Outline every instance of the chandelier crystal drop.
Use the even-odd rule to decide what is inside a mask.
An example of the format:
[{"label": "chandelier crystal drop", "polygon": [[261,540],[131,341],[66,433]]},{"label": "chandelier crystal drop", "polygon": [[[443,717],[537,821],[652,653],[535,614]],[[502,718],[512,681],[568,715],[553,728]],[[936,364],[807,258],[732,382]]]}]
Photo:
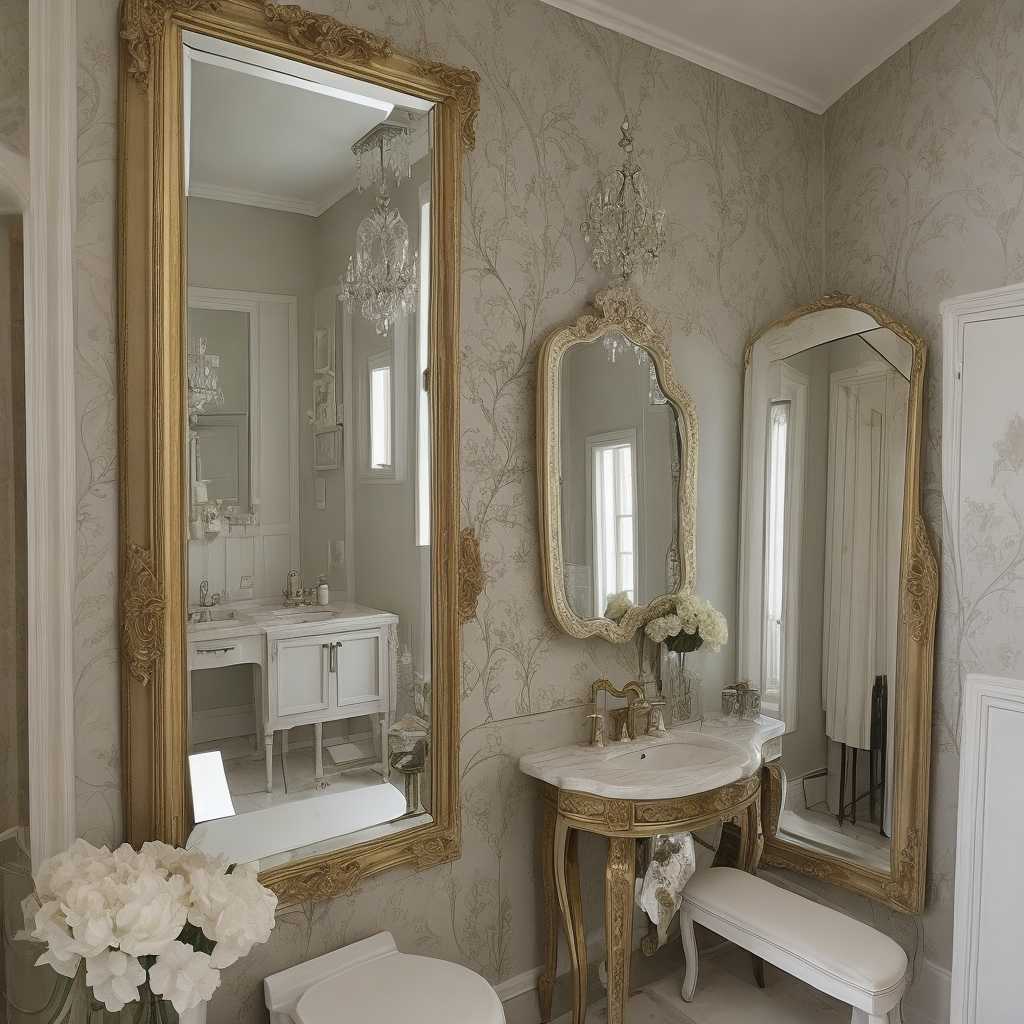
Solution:
[{"label": "chandelier crystal drop", "polygon": [[366,187],[375,186],[377,190],[373,208],[357,229],[355,253],[350,257],[342,296],[359,303],[362,316],[374,323],[377,334],[387,334],[398,315],[409,313],[414,308],[418,278],[418,258],[414,255],[410,258],[408,228],[398,210],[392,206],[388,188],[392,181],[397,185],[411,174],[408,127],[391,122],[382,122],[351,147],[357,157],[360,192]]},{"label": "chandelier crystal drop", "polygon": [[634,144],[628,118],[620,126],[621,138],[618,144],[624,155],[622,164],[598,180],[588,196],[586,218],[581,227],[584,238],[592,247],[592,261],[596,269],[610,268],[625,281],[636,275],[642,277],[656,262],[664,245],[666,216],[665,210],[654,206],[650,198],[646,176],[634,157]]},{"label": "chandelier crystal drop", "polygon": [[209,352],[207,338],[200,335],[189,340],[187,363],[188,408],[191,419],[209,408],[223,405],[224,393],[219,381],[218,372],[220,361],[220,356]]}]

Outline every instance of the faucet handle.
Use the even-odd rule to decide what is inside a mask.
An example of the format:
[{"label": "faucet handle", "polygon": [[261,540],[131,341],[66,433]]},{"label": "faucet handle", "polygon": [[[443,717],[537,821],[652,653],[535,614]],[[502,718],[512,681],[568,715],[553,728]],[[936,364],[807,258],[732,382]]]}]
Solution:
[{"label": "faucet handle", "polygon": [[604,729],[604,714],[598,711],[587,715],[586,718],[591,722],[590,729],[590,745],[596,747],[601,748],[605,748]]}]

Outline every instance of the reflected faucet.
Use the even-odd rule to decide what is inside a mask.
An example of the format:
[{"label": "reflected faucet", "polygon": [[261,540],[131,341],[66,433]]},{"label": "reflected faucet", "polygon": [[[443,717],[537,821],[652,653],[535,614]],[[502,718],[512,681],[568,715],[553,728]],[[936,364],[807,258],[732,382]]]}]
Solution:
[{"label": "reflected faucet", "polygon": [[210,595],[210,587],[208,579],[202,578],[199,589],[199,609],[190,613],[190,619],[197,622],[209,622],[212,618],[209,609],[220,603],[222,594],[217,593]]}]

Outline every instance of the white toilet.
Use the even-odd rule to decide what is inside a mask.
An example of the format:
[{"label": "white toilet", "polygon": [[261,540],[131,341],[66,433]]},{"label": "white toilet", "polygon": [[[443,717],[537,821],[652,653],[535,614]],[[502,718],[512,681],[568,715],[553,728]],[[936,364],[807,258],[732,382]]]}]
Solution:
[{"label": "white toilet", "polygon": [[263,983],[271,1024],[408,1024],[506,1024],[502,1006],[491,984],[467,968],[444,960],[400,953],[391,934],[384,932],[270,976]]}]

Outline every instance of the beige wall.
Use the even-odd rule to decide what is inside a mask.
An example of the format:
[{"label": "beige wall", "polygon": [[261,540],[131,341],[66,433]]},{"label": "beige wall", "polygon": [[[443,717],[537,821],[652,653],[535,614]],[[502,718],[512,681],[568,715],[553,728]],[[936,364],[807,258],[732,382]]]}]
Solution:
[{"label": "beige wall", "polygon": [[29,0],[0,0],[0,142],[18,153],[27,154],[29,145],[28,128],[28,24]]},{"label": "beige wall", "polygon": [[[468,0],[395,0],[384,10],[366,0],[305,4],[393,36],[400,47],[479,69],[483,77],[477,148],[467,159],[463,209],[461,465],[463,519],[481,538],[487,580],[478,615],[464,630],[462,661],[463,856],[459,862],[419,875],[399,871],[370,881],[352,896],[283,914],[271,941],[226,974],[212,1011],[215,1020],[263,1020],[261,979],[268,973],[387,927],[403,946],[466,963],[496,981],[533,968],[540,959],[534,861],[536,810],[533,792],[515,767],[520,753],[573,740],[582,732],[582,703],[592,680],[603,673],[624,681],[634,661],[634,647],[570,641],[553,631],[540,595],[534,479],[534,378],[536,346],[547,331],[573,317],[604,280],[590,269],[579,229],[583,195],[597,172],[619,157],[617,125],[626,111],[637,125],[639,150],[669,213],[669,242],[663,261],[645,288],[646,297],[671,319],[677,376],[694,394],[701,419],[698,587],[732,619],[734,615],[742,348],[754,327],[820,292],[821,119],[534,1],[488,7]],[[77,412],[79,420],[79,538],[75,677],[79,831],[93,840],[116,840],[120,834],[116,587],[116,454],[113,421],[116,316],[114,283],[117,25],[115,0],[79,0],[79,221],[77,243]],[[688,658],[688,667],[703,675],[708,705],[717,688],[733,674],[732,652]]]}]

